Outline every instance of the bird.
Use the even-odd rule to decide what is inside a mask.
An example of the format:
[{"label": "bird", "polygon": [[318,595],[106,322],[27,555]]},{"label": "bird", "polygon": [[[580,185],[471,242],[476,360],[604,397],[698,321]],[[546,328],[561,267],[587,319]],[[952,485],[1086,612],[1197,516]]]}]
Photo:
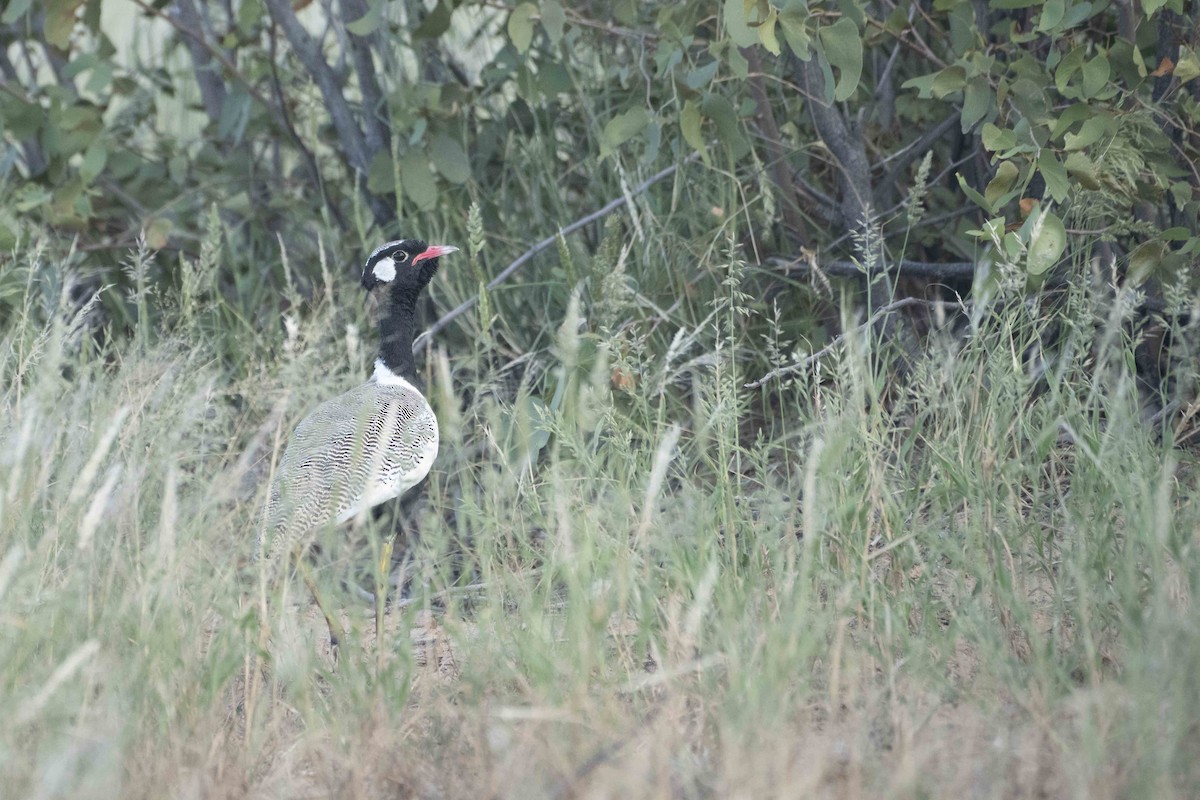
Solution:
[{"label": "bird", "polygon": [[[256,556],[277,572],[290,558],[295,562],[328,624],[331,652],[336,662],[342,630],[322,601],[304,558],[316,534],[354,520],[371,508],[396,498],[421,482],[428,475],[439,449],[438,420],[418,384],[413,352],[418,298],[438,271],[439,259],[459,249],[449,245],[429,245],[418,239],[398,239],[379,246],[367,257],[360,282],[368,297],[382,295],[379,323],[380,346],[371,377],[364,383],[319,405],[294,428],[274,474],[256,543]],[[380,575],[386,576],[391,560],[392,538],[387,536],[380,559]],[[377,628],[382,607],[376,602]]]}]

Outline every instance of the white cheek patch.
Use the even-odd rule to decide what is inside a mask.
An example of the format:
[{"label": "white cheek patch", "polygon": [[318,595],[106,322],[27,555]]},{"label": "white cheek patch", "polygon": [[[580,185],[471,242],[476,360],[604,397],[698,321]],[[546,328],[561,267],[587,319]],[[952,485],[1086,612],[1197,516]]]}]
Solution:
[{"label": "white cheek patch", "polygon": [[387,282],[392,281],[396,275],[396,268],[394,259],[390,256],[377,262],[373,269],[374,276],[380,281]]}]

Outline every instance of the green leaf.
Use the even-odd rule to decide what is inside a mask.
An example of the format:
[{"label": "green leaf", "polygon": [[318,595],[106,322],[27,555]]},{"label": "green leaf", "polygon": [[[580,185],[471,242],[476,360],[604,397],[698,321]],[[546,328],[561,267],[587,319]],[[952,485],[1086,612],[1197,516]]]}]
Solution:
[{"label": "green leaf", "polygon": [[781,48],[776,33],[776,23],[778,16],[777,10],[772,6],[766,18],[758,28],[758,37],[765,49],[772,54],[778,56],[781,52]]},{"label": "green leaf", "polygon": [[698,105],[692,100],[687,100],[684,105],[679,116],[681,132],[685,140],[701,157],[705,164],[709,164],[709,156],[701,130],[702,124],[702,118]]},{"label": "green leaf", "polygon": [[986,78],[978,75],[967,84],[964,94],[964,100],[961,118],[962,132],[966,133],[987,114],[990,109],[993,96],[993,92]]},{"label": "green leaf", "polygon": [[1200,59],[1196,51],[1184,45],[1180,50],[1180,55],[1173,72],[1174,77],[1178,79],[1181,83],[1185,83],[1200,76]]},{"label": "green leaf", "polygon": [[400,178],[402,191],[405,197],[412,200],[420,210],[429,210],[435,205],[437,197],[437,187],[428,163],[422,152],[414,149],[405,155],[400,162]]},{"label": "green leaf", "polygon": [[517,6],[510,15],[507,24],[507,32],[514,46],[518,53],[525,53],[531,45],[534,30],[533,17],[539,10],[533,2],[526,2]]},{"label": "green leaf", "polygon": [[966,85],[966,72],[962,66],[950,65],[935,75],[932,85],[932,91],[933,97],[940,99],[950,94],[964,89]]},{"label": "green leaf", "polygon": [[1095,166],[1091,159],[1083,153],[1078,151],[1069,153],[1065,160],[1065,166],[1068,176],[1086,188],[1092,190],[1098,190],[1102,186],[1096,173]]},{"label": "green leaf", "polygon": [[1075,96],[1067,90],[1071,77],[1081,68],[1087,52],[1083,46],[1077,46],[1061,59],[1055,71],[1055,85],[1059,92],[1067,96]]},{"label": "green leaf", "polygon": [[1059,30],[1069,30],[1078,26],[1096,12],[1093,2],[1077,2],[1068,8],[1065,16]]},{"label": "green leaf", "polygon": [[148,247],[152,250],[161,250],[167,246],[173,227],[172,221],[165,217],[152,218],[143,228],[143,233]]},{"label": "green leaf", "polygon": [[244,0],[239,5],[237,11],[237,26],[238,30],[245,34],[249,34],[253,32],[263,19],[264,12],[261,4],[261,0]]},{"label": "green leaf", "polygon": [[363,16],[345,25],[346,30],[355,36],[364,37],[374,33],[384,22],[383,12],[385,5],[385,0],[372,0],[371,6]]},{"label": "green leaf", "polygon": [[89,91],[99,95],[107,94],[113,78],[114,71],[114,67],[112,63],[108,61],[100,61],[91,71],[91,73],[84,87]]},{"label": "green leaf", "polygon": [[642,137],[643,149],[642,155],[639,159],[639,163],[647,167],[651,166],[657,157],[661,146],[662,132],[661,126],[657,121],[653,120],[650,125],[648,125]]},{"label": "green leaf", "polygon": [[458,184],[466,182],[471,174],[468,156],[460,144],[452,137],[444,133],[440,133],[432,138],[430,145],[430,156],[434,166],[440,174],[450,182]]},{"label": "green leaf", "polygon": [[538,75],[539,89],[548,96],[571,91],[572,81],[569,71],[560,63],[546,63],[541,65]]},{"label": "green leaf", "polygon": [[1092,97],[1099,93],[1107,84],[1111,71],[1110,64],[1105,54],[1101,53],[1085,63],[1082,68],[1083,79],[1082,92],[1084,97]]},{"label": "green leaf", "polygon": [[23,16],[29,9],[32,4],[32,0],[11,0],[1,16],[0,17],[0,24],[11,25]]},{"label": "green leaf", "polygon": [[1041,4],[1043,0],[990,0],[990,7],[996,9],[1017,9],[1026,8]]},{"label": "green leaf", "polygon": [[1061,162],[1060,163],[1052,151],[1044,149],[1038,159],[1038,169],[1045,182],[1047,192],[1055,202],[1061,203],[1068,197],[1070,187],[1066,170]]},{"label": "green leaf", "polygon": [[793,0],[779,14],[779,24],[783,31],[785,39],[795,55],[803,61],[808,61],[811,56],[811,39],[806,24],[809,14],[804,4]]},{"label": "green leaf", "polygon": [[13,95],[0,92],[0,124],[3,130],[18,139],[26,139],[38,134],[39,130],[46,121],[44,111],[39,104],[27,102]]},{"label": "green leaf", "polygon": [[1064,110],[1054,125],[1050,136],[1055,139],[1059,139],[1068,129],[1076,123],[1089,117],[1093,112],[1092,108],[1088,105],[1083,103],[1077,103]]},{"label": "green leaf", "polygon": [[641,132],[650,123],[650,115],[644,107],[636,107],[626,112],[616,115],[606,123],[601,136],[601,159],[611,154],[622,144]]},{"label": "green leaf", "polygon": [[1138,246],[1129,256],[1129,264],[1126,275],[1127,282],[1135,286],[1139,286],[1152,276],[1158,269],[1170,251],[1164,242],[1157,240],[1151,240]]},{"label": "green leaf", "polygon": [[1190,183],[1183,181],[1176,181],[1171,184],[1170,189],[1171,194],[1177,206],[1182,207],[1191,201],[1193,196],[1193,190]]},{"label": "green leaf", "polygon": [[85,6],[82,18],[83,24],[88,31],[94,34],[100,32],[101,10],[101,5],[104,0],[85,0]]},{"label": "green leaf", "polygon": [[718,139],[724,144],[731,149],[735,157],[742,155],[746,148],[746,143],[741,134],[738,121],[737,113],[728,99],[722,95],[715,93],[709,93],[701,100],[701,112],[715,123]]},{"label": "green leaf", "polygon": [[1002,238],[1003,250],[1009,261],[1015,262],[1021,254],[1024,247],[1018,235],[1014,232],[1005,232]]},{"label": "green leaf", "polygon": [[1012,198],[1006,198],[1019,176],[1019,168],[1010,161],[1003,161],[998,165],[996,174],[985,188],[984,198],[988,208],[993,211],[1004,202]]},{"label": "green leaf", "polygon": [[724,0],[722,17],[725,27],[725,32],[738,47],[748,47],[758,43],[758,33],[748,24],[746,4],[743,0]]},{"label": "green leaf", "polygon": [[987,200],[977,191],[971,187],[961,173],[956,173],[957,180],[961,188],[968,198],[984,209],[991,213],[991,207]]},{"label": "green leaf", "polygon": [[217,126],[217,135],[219,139],[239,143],[249,121],[252,108],[252,99],[249,93],[239,84],[235,84],[234,88],[227,94],[223,103]]},{"label": "green leaf", "polygon": [[981,137],[984,147],[991,152],[998,152],[1011,149],[1017,145],[1016,135],[1012,130],[1002,129],[991,123],[985,123],[981,130]]},{"label": "green leaf", "polygon": [[724,57],[731,73],[740,80],[744,80],[748,77],[749,71],[749,64],[746,58],[738,48],[730,47],[725,49]]},{"label": "green leaf", "polygon": [[861,76],[863,61],[863,43],[857,27],[851,20],[843,17],[832,25],[823,27],[819,30],[819,36],[826,57],[831,65],[840,71],[834,91],[834,99],[839,102],[847,100],[856,90]]},{"label": "green leaf", "polygon": [[67,50],[70,46],[70,36],[75,26],[77,10],[83,5],[84,0],[47,0],[45,7],[45,16],[43,26],[44,35],[48,43],[62,50]]},{"label": "green leaf", "polygon": [[924,99],[928,99],[932,98],[932,89],[938,73],[932,73],[908,79],[900,87],[906,89],[912,88],[917,90],[919,98]]},{"label": "green leaf", "polygon": [[709,85],[717,72],[719,65],[719,61],[713,60],[707,64],[689,71],[685,77],[684,82],[689,89],[695,90],[699,90]]},{"label": "green leaf", "polygon": [[565,26],[566,18],[562,4],[557,0],[542,0],[540,13],[542,25],[546,31],[551,44],[557,46],[562,38]]},{"label": "green leaf", "polygon": [[1111,135],[1115,132],[1115,126],[1112,120],[1106,117],[1094,116],[1085,121],[1078,134],[1067,133],[1064,139],[1064,146],[1066,150],[1080,150],[1098,141],[1104,136]]},{"label": "green leaf", "polygon": [[1170,0],[1143,0],[1142,5],[1142,9],[1147,19],[1151,18],[1158,10],[1167,5]]},{"label": "green leaf", "polygon": [[1047,208],[1035,219],[1031,229],[1031,239],[1028,244],[1026,258],[1026,270],[1029,275],[1036,276],[1046,272],[1056,264],[1065,250],[1067,237],[1065,227],[1060,218]]},{"label": "green leaf", "polygon": [[395,191],[395,177],[392,159],[389,153],[385,151],[380,151],[375,154],[370,163],[367,173],[367,190],[374,194],[387,194]]},{"label": "green leaf", "polygon": [[412,33],[413,39],[432,39],[440,37],[449,29],[453,10],[445,0],[440,0],[426,16]]},{"label": "green leaf", "polygon": [[80,167],[80,176],[85,185],[91,184],[102,172],[108,159],[108,151],[103,142],[98,139],[89,144]]},{"label": "green leaf", "polygon": [[1045,32],[1049,32],[1055,29],[1062,21],[1065,15],[1066,7],[1065,0],[1046,0],[1041,12],[1037,28],[1038,31]]}]

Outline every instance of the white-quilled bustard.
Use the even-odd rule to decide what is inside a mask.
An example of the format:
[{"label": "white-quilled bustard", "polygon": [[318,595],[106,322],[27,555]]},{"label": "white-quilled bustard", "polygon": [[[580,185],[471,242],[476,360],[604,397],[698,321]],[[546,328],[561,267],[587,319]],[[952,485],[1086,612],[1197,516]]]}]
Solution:
[{"label": "white-quilled bustard", "polygon": [[[379,319],[380,349],[371,378],[365,383],[318,406],[299,423],[292,434],[275,473],[257,543],[257,554],[276,570],[293,558],[328,623],[332,653],[336,659],[341,626],[322,602],[305,561],[306,550],[317,532],[344,524],[376,505],[398,497],[426,477],[439,449],[438,423],[431,407],[418,388],[413,351],[418,297],[438,270],[439,258],[458,249],[450,246],[431,246],[420,240],[406,239],[388,242],[371,253],[364,267],[361,284],[368,293],[383,293]],[[380,568],[384,577],[390,563],[392,537],[385,537]]]}]

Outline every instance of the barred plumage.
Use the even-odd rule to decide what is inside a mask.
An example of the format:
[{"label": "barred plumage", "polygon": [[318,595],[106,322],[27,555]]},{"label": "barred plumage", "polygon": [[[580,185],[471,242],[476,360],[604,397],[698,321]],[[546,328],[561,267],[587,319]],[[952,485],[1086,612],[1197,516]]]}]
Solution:
[{"label": "barred plumage", "polygon": [[439,443],[436,417],[425,398],[407,382],[388,385],[373,380],[320,405],[297,426],[276,471],[255,550],[266,558],[285,557],[309,534],[326,525],[335,525],[350,520],[364,509],[398,496],[425,478],[436,456]]}]

